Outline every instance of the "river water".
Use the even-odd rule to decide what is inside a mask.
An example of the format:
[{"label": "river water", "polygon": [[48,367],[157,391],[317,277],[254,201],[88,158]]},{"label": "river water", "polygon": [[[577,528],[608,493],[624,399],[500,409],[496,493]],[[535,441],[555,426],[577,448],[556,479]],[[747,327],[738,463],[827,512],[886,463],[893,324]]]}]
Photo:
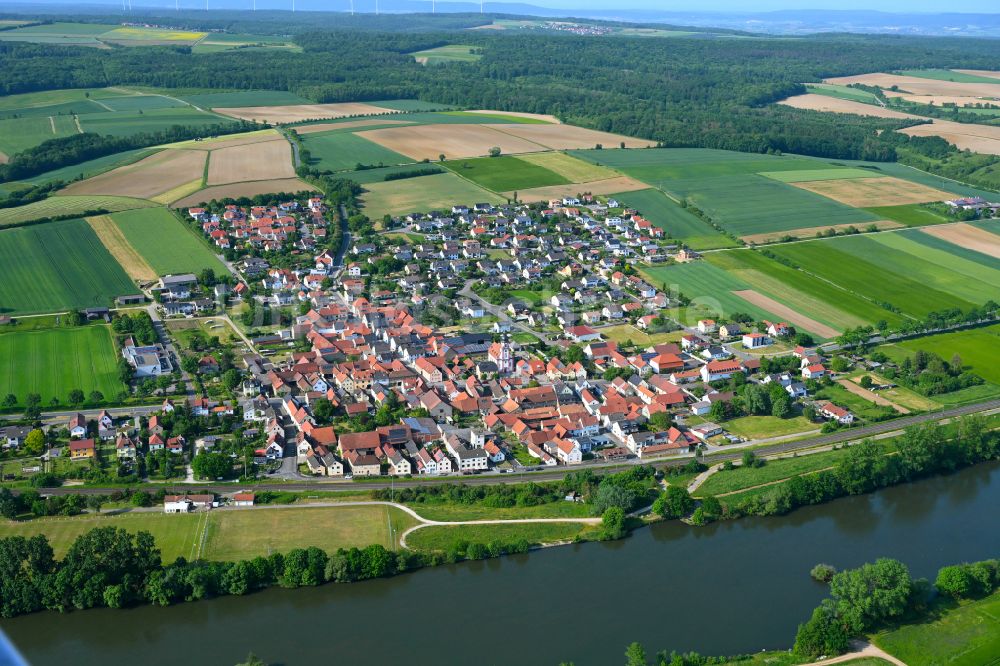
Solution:
[{"label": "river water", "polygon": [[810,567],[822,561],[845,569],[884,555],[906,561],[914,575],[932,577],[941,565],[1000,556],[1000,464],[991,464],[936,478],[800,510],[784,517],[738,520],[696,529],[671,522],[640,530],[624,541],[553,548],[521,556],[428,569],[391,579],[296,590],[273,589],[245,597],[230,597],[169,607],[39,614],[3,621],[3,627],[33,665],[86,666],[199,664],[233,666],[252,650],[269,663],[288,665],[488,664],[554,666],[568,660],[579,666],[621,665],[626,644],[638,639],[652,652],[663,648],[724,655],[790,647],[798,623],[806,619],[827,590],[809,578]]}]

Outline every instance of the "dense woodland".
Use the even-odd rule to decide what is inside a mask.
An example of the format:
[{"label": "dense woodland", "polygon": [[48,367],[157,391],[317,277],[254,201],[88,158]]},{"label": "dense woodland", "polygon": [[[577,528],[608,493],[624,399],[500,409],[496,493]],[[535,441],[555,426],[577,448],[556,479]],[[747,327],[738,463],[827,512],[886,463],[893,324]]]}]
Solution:
[{"label": "dense woodland", "polygon": [[[631,39],[463,30],[469,17],[407,17],[417,31],[438,24],[440,32],[376,32],[357,29],[341,16],[331,29],[296,34],[304,53],[263,50],[194,54],[186,47],[114,48],[107,50],[0,42],[0,93],[9,94],[59,88],[142,85],[172,88],[269,89],[290,91],[319,102],[414,98],[462,106],[555,114],[569,123],[656,140],[667,146],[709,147],[754,152],[780,151],[847,159],[895,160],[901,146],[911,161],[921,160],[925,146],[907,144],[897,133],[877,131],[899,128],[913,121],[837,116],[776,106],[772,103],[805,90],[801,83],[832,76],[927,67],[995,68],[1000,52],[997,42],[989,40],[836,35],[796,40],[761,38],[725,39]],[[428,67],[416,63],[409,53],[458,41],[482,49],[480,61]],[[220,28],[225,21],[210,16],[181,22],[190,27]],[[242,22],[239,30],[273,32],[273,21]],[[385,30],[399,29],[399,17],[384,17]],[[370,15],[362,20],[368,28],[383,23]],[[940,166],[937,156],[926,167]]]}]

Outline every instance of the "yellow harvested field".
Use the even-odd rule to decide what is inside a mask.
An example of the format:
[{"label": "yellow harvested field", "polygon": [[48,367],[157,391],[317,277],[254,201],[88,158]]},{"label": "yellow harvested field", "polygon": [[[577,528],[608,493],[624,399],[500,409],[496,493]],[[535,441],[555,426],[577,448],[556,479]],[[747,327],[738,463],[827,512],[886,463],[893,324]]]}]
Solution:
[{"label": "yellow harvested field", "polygon": [[[545,151],[546,147],[521,138],[500,132],[486,125],[438,124],[372,130],[356,133],[361,137],[416,160],[430,159],[436,161],[442,153],[449,159],[456,159],[483,156],[487,155],[492,147],[499,147],[504,154],[513,154]],[[536,127],[550,127],[557,128],[562,126],[540,125]]]},{"label": "yellow harvested field", "polygon": [[901,132],[913,136],[938,136],[955,145],[960,149],[987,154],[1000,155],[1000,127],[975,124],[969,124],[935,119],[932,124],[919,125],[903,129]]},{"label": "yellow harvested field", "polygon": [[291,146],[284,138],[270,141],[253,143],[213,150],[209,162],[207,184],[212,185],[242,182],[294,178],[295,172],[292,162]]},{"label": "yellow harvested field", "polygon": [[276,124],[283,124],[328,118],[337,118],[351,116],[399,113],[393,110],[362,103],[334,103],[332,104],[322,104],[225,108],[213,108],[214,112],[239,119]]},{"label": "yellow harvested field", "polygon": [[980,76],[990,78],[995,78],[1000,79],[1000,71],[982,70],[956,69],[952,71],[954,71],[975,76]]},{"label": "yellow harvested field", "polygon": [[606,167],[593,164],[576,158],[561,152],[528,153],[519,158],[525,161],[546,168],[575,183],[588,182],[609,179],[618,176],[618,172]]},{"label": "yellow harvested field", "polygon": [[828,83],[838,85],[848,85],[855,83],[886,88],[897,86],[899,91],[920,95],[945,95],[965,97],[978,97],[989,98],[1000,97],[1000,80],[995,84],[991,83],[971,82],[957,82],[881,73],[831,78],[824,81]]},{"label": "yellow harvested field", "polygon": [[207,152],[199,150],[163,150],[132,164],[121,167],[85,180],[76,182],[61,190],[59,194],[88,195],[110,195],[149,199],[189,182],[194,178],[202,176]]},{"label": "yellow harvested field", "polygon": [[917,116],[900,112],[874,105],[816,94],[810,93],[784,99],[779,104],[801,109],[838,113],[849,113],[868,116],[897,119],[924,119]]},{"label": "yellow harvested field", "polygon": [[[626,176],[612,178],[589,182],[541,187],[517,191],[519,201],[526,202],[546,201],[556,198],[570,197],[585,193],[596,195],[612,194],[647,189],[650,185]],[[503,196],[512,197],[514,192],[506,192]]]},{"label": "yellow harvested field", "polygon": [[947,104],[954,104],[958,106],[967,106],[977,104],[986,104],[991,103],[980,98],[964,96],[934,95],[919,95],[889,91],[884,91],[887,97],[899,98],[921,104],[933,104],[939,106]]},{"label": "yellow harvested field", "polygon": [[922,233],[936,237],[963,248],[970,249],[1000,260],[1000,236],[980,228],[964,223],[958,223],[921,228]]},{"label": "yellow harvested field", "polygon": [[220,136],[195,140],[190,140],[163,145],[164,147],[178,149],[191,148],[203,150],[209,150],[272,140],[282,137],[276,129],[266,129],[237,134]]},{"label": "yellow harvested field", "polygon": [[110,253],[121,265],[129,276],[136,281],[143,282],[157,279],[158,274],[127,240],[121,230],[108,215],[86,217],[88,223],[100,240]]},{"label": "yellow harvested field", "polygon": [[313,192],[316,188],[297,178],[267,180],[226,184],[206,188],[173,202],[171,205],[175,207],[186,207],[195,206],[203,202],[207,202],[213,199],[251,197],[260,194],[283,192],[295,193],[300,191]]},{"label": "yellow harvested field", "polygon": [[879,230],[897,229],[906,225],[890,220],[879,220],[874,222],[834,225],[770,232],[747,235],[741,237],[745,242],[758,244],[778,240],[786,236],[801,238],[813,238],[817,233],[831,229],[839,232],[852,227],[864,230],[873,225]]},{"label": "yellow harvested field", "polygon": [[765,295],[753,290],[738,290],[731,293],[777,316],[781,319],[792,324],[797,328],[806,330],[825,338],[834,338],[839,335],[840,331],[803,315],[796,310],[785,305]]},{"label": "yellow harvested field", "polygon": [[865,178],[791,183],[793,186],[813,192],[853,207],[888,206],[945,201],[954,198],[954,194],[909,181],[891,177]]},{"label": "yellow harvested field", "polygon": [[568,125],[542,125],[538,124],[496,125],[487,125],[504,133],[530,141],[554,150],[591,149],[600,144],[605,148],[617,148],[624,142],[626,148],[640,148],[655,146],[656,142],[640,139]]},{"label": "yellow harvested field", "polygon": [[555,124],[561,124],[561,121],[553,115],[505,111],[477,109],[463,112],[488,115],[500,115],[521,118],[538,120]]},{"label": "yellow harvested field", "polygon": [[203,184],[201,176],[196,179],[167,191],[152,198],[151,200],[157,203],[168,205],[172,202],[195,192],[202,188]]},{"label": "yellow harvested field", "polygon": [[337,123],[324,123],[309,125],[298,126],[292,129],[298,134],[306,134],[336,130],[388,125],[411,125],[416,123],[410,121],[387,119],[367,119],[365,120],[350,121]]}]

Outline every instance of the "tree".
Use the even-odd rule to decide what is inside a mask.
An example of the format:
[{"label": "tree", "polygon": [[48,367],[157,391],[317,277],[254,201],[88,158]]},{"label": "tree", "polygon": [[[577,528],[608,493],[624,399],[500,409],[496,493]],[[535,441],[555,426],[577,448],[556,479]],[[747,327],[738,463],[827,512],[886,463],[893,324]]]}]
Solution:
[{"label": "tree", "polygon": [[838,615],[836,607],[832,601],[826,598],[820,606],[815,609],[809,621],[799,626],[794,645],[794,653],[803,657],[814,658],[826,655],[834,655],[841,654],[847,651],[851,635]]},{"label": "tree", "polygon": [[194,473],[202,478],[214,479],[219,477],[226,478],[232,476],[233,470],[232,459],[224,453],[203,451],[195,456],[191,463]]},{"label": "tree", "polygon": [[26,453],[33,456],[41,455],[45,449],[46,441],[45,436],[43,431],[39,429],[34,429],[28,433],[25,439],[24,445]]},{"label": "tree", "polygon": [[779,393],[772,394],[771,415],[777,418],[787,418],[792,413],[792,400],[788,393],[783,390]]},{"label": "tree", "polygon": [[973,580],[964,566],[947,566],[940,569],[934,584],[938,591],[957,599],[967,598],[973,587]]},{"label": "tree", "polygon": [[251,651],[244,662],[234,665],[237,666],[267,666],[264,661],[259,658]]},{"label": "tree", "polygon": [[912,583],[908,568],[901,562],[887,558],[880,558],[873,564],[866,564],[857,569],[843,571],[833,576],[830,585],[832,596],[837,605],[837,614],[842,618],[853,635],[881,625],[888,620],[902,615],[906,609],[910,598]]},{"label": "tree", "polygon": [[222,381],[227,390],[232,391],[241,383],[241,376],[239,370],[232,368],[223,373]]},{"label": "tree", "polygon": [[68,396],[68,400],[71,405],[77,406],[83,403],[85,399],[85,396],[83,391],[79,389],[74,389],[69,392]]},{"label": "tree", "polygon": [[649,421],[650,425],[658,431],[667,431],[673,424],[671,417],[667,412],[657,412],[650,417]]},{"label": "tree", "polygon": [[88,400],[90,404],[99,404],[104,401],[104,394],[97,390],[93,390],[89,395]]},{"label": "tree", "polygon": [[604,482],[600,484],[591,501],[594,508],[595,512],[602,514],[608,509],[612,507],[619,507],[624,511],[628,511],[632,509],[639,498],[637,494],[633,489],[620,484]]},{"label": "tree", "polygon": [[489,149],[488,153],[490,157],[499,157],[501,154],[501,147],[495,146]]},{"label": "tree", "polygon": [[313,403],[312,408],[312,413],[315,419],[321,424],[327,424],[331,422],[334,414],[334,408],[331,402],[324,398],[320,398]]},{"label": "tree", "polygon": [[644,649],[641,644],[637,642],[633,642],[628,647],[625,653],[626,659],[626,666],[648,666],[647,657]]},{"label": "tree", "polygon": [[562,359],[566,364],[573,364],[579,362],[583,362],[585,359],[585,354],[583,349],[578,345],[571,345],[565,349]]},{"label": "tree", "polygon": [[824,583],[829,583],[832,578],[836,573],[836,568],[828,564],[820,563],[813,567],[810,572],[810,576],[816,581]]},{"label": "tree", "polygon": [[690,513],[694,508],[694,501],[689,494],[686,488],[678,486],[668,486],[665,492],[657,499],[652,508],[653,512],[666,518],[680,518]]},{"label": "tree", "polygon": [[12,408],[17,404],[17,400],[16,396],[12,393],[8,393],[4,398],[2,403],[4,408]]},{"label": "tree", "polygon": [[866,389],[870,389],[872,387],[873,383],[872,377],[869,375],[864,375],[859,379],[859,384],[862,388]]},{"label": "tree", "polygon": [[614,539],[621,538],[625,533],[625,512],[620,506],[613,506],[605,510],[602,516],[602,526],[606,535],[610,538]]}]

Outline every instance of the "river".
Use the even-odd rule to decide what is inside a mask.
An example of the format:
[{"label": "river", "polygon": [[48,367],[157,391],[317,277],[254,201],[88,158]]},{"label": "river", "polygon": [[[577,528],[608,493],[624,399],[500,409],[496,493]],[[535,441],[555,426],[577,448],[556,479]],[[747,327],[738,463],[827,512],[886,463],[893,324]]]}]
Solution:
[{"label": "river", "polygon": [[884,555],[906,561],[914,575],[932,577],[941,565],[1000,556],[1000,464],[991,464],[940,477],[796,511],[785,517],[738,520],[695,529],[676,522],[656,525],[619,542],[552,548],[522,556],[433,568],[385,580],[294,590],[273,589],[242,598],[232,597],[161,608],[35,614],[2,622],[6,631],[34,666],[195,665],[232,666],[253,650],[267,662],[285,665],[489,664],[554,666],[566,660],[581,666],[622,664],[625,645],[638,639],[652,652],[663,648],[723,655],[790,647],[797,626],[825,594],[826,588],[810,580],[809,569],[820,561],[845,569]]}]

